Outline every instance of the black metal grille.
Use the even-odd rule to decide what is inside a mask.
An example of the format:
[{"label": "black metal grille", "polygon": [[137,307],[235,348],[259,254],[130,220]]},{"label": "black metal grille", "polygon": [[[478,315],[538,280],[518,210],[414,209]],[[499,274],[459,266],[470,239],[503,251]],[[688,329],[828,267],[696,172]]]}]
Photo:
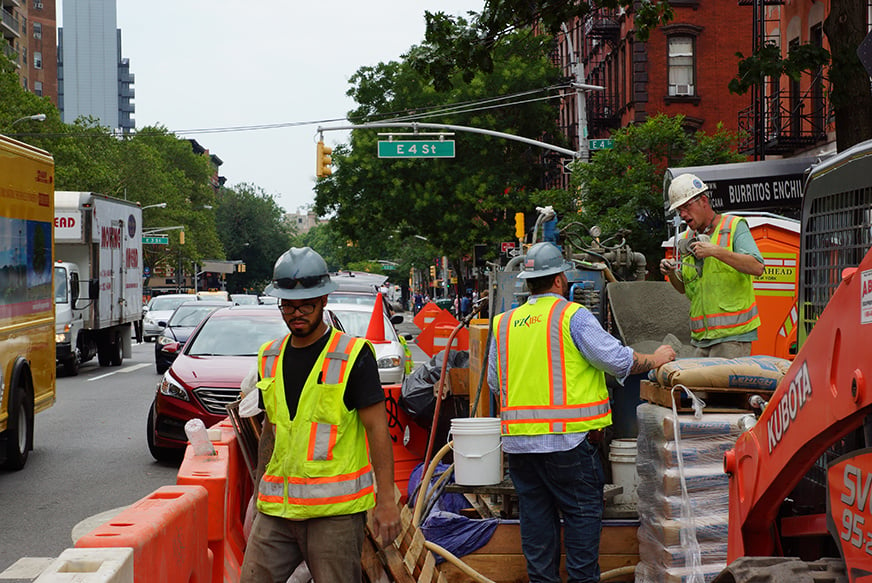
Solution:
[{"label": "black metal grille", "polygon": [[801,306],[803,310],[803,322],[805,334],[809,333],[840,282],[842,269],[857,266],[872,244],[872,186],[822,196],[812,201],[810,209],[805,219],[802,256],[804,280],[801,291]]},{"label": "black metal grille", "polygon": [[226,405],[233,402],[240,395],[240,388],[229,388],[201,387],[194,390],[193,392],[196,398],[209,413],[220,415],[227,415]]}]

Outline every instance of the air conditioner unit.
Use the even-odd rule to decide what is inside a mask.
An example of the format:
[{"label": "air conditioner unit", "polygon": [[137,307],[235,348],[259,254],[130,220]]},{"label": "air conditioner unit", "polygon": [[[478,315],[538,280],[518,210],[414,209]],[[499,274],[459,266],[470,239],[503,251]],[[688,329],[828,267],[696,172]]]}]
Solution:
[{"label": "air conditioner unit", "polygon": [[42,37],[41,32],[34,32],[33,35],[34,38],[37,39],[41,39]]},{"label": "air conditioner unit", "polygon": [[37,1],[33,4],[34,9],[41,10],[43,9],[43,2]]},{"label": "air conditioner unit", "polygon": [[679,96],[688,96],[694,94],[694,86],[687,84],[677,84],[673,86],[674,90],[674,95]]}]

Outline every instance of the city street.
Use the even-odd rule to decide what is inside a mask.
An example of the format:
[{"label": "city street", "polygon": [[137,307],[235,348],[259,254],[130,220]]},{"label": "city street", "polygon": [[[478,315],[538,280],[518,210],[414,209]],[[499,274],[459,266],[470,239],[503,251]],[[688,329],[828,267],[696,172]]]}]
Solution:
[{"label": "city street", "polygon": [[3,534],[0,546],[0,573],[22,556],[39,557],[57,557],[65,548],[72,547],[71,533],[74,526],[84,519],[134,502],[161,486],[174,483],[177,467],[154,462],[146,443],[146,418],[158,378],[154,366],[153,344],[134,344],[132,359],[125,359],[121,367],[98,367],[96,359],[83,365],[77,377],[57,378],[57,403],[35,417],[35,446],[24,469],[18,472],[0,472],[0,530]]},{"label": "city street", "polygon": [[[100,368],[95,360],[82,365],[78,377],[59,377],[57,383],[57,402],[53,407],[37,415],[35,421],[35,446],[25,468],[19,472],[0,472],[0,539],[0,574],[21,557],[56,557],[65,549],[73,546],[71,532],[79,522],[99,514],[131,504],[161,486],[174,483],[178,467],[153,461],[146,444],[146,417],[159,376],[155,372],[152,342],[133,346],[133,358],[125,359],[121,367]],[[398,325],[398,332],[417,335],[418,329],[411,322],[411,312],[404,312],[404,323]],[[414,343],[410,344],[416,366],[428,358]]]}]

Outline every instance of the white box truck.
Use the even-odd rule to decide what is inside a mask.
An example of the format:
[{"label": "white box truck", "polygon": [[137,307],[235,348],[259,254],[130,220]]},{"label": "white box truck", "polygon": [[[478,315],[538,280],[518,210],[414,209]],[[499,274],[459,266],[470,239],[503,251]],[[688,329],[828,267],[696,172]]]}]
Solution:
[{"label": "white box truck", "polygon": [[139,331],[142,317],[142,211],[139,204],[91,192],[56,191],[54,228],[56,261],[54,265],[56,334],[56,356],[66,375],[77,375],[79,365],[97,356],[100,366],[120,366],[124,358],[131,356],[131,343],[134,327]]}]

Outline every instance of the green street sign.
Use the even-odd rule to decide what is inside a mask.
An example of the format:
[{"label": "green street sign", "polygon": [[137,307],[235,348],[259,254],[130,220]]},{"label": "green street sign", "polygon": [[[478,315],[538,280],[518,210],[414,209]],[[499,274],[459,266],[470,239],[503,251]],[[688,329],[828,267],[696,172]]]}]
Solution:
[{"label": "green street sign", "polygon": [[612,139],[589,139],[589,150],[594,150],[611,149],[614,147],[614,143]]},{"label": "green street sign", "polygon": [[168,235],[152,235],[148,236],[142,236],[142,243],[145,244],[168,245]]},{"label": "green street sign", "polygon": [[378,141],[378,158],[453,158],[455,155],[455,143],[452,139],[443,141],[437,140],[404,140],[400,141]]}]

